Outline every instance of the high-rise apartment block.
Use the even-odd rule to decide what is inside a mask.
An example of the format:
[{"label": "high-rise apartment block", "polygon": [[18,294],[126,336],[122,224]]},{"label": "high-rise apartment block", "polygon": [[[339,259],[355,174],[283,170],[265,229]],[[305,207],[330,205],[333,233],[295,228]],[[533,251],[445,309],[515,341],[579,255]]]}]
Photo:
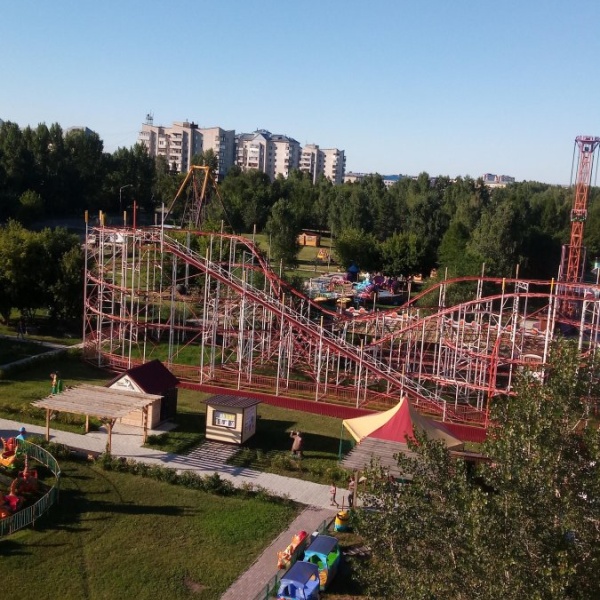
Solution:
[{"label": "high-rise apartment block", "polygon": [[236,164],[243,170],[256,169],[267,174],[273,180],[279,175],[288,176],[290,171],[298,168],[300,155],[300,145],[296,140],[285,135],[273,134],[264,129],[249,133],[245,133],[237,135],[237,143]]},{"label": "high-rise apartment block", "polygon": [[234,163],[235,149],[235,132],[226,130],[219,127],[201,128],[196,123],[184,121],[186,122],[174,122],[171,127],[155,126],[151,122],[143,124],[137,141],[147,147],[150,156],[164,156],[172,170],[180,172],[186,172],[192,163],[193,156],[209,150],[213,151],[217,160],[216,174],[218,179],[222,179]]},{"label": "high-rise apartment block", "polygon": [[515,178],[511,176],[503,175],[498,175],[489,173],[485,173],[482,177],[484,184],[490,187],[505,187],[509,184],[515,182]]},{"label": "high-rise apartment block", "polygon": [[320,149],[318,145],[312,144],[308,144],[303,147],[299,166],[300,170],[309,173],[313,182],[316,182],[319,176],[323,175],[335,184],[343,183],[345,170],[345,154],[343,150],[333,149]]},{"label": "high-rise apartment block", "polygon": [[194,155],[209,150],[213,151],[217,159],[217,177],[220,181],[234,164],[245,170],[255,169],[265,173],[273,180],[279,175],[287,178],[291,170],[300,169],[309,173],[315,182],[322,173],[335,184],[343,183],[345,168],[345,154],[343,150],[333,149],[320,149],[318,145],[310,144],[302,148],[298,141],[286,135],[274,134],[264,129],[236,135],[234,130],[225,130],[219,127],[203,128],[192,122],[174,122],[171,127],[155,126],[150,115],[148,121],[144,123],[138,137],[138,142],[146,147],[150,156],[164,156],[172,170],[182,172],[189,170]]}]

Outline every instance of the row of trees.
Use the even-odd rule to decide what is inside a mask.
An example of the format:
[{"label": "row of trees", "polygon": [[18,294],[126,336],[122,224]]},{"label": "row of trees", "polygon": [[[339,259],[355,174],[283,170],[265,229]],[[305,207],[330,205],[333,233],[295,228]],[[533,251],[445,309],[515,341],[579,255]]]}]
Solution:
[{"label": "row of trees", "polygon": [[440,443],[419,437],[417,444],[411,444],[415,457],[399,456],[401,471],[413,476],[411,483],[391,482],[375,464],[368,472],[365,502],[377,506],[376,510],[358,511],[355,522],[357,530],[367,541],[373,555],[361,570],[370,597],[427,600],[446,598],[456,600],[499,599],[587,600],[600,597],[600,435],[593,409],[599,391],[592,360],[582,359],[576,344],[562,341],[554,346],[544,380],[525,372],[512,396],[494,399],[493,425],[482,451],[489,460],[472,470],[460,459],[454,459]]},{"label": "row of trees", "polygon": [[[448,268],[451,275],[477,274],[485,262],[487,274],[502,276],[513,275],[518,264],[523,276],[546,278],[557,275],[561,245],[568,242],[573,189],[530,182],[516,183],[505,188],[490,190],[482,181],[463,176],[451,181],[448,177],[431,178],[426,172],[415,178],[404,178],[388,189],[379,175],[366,176],[360,183],[333,185],[323,177],[314,184],[306,174],[297,171],[271,182],[264,173],[233,168],[219,185],[221,202],[212,202],[207,215],[217,224],[223,219],[234,232],[267,231],[272,239],[271,256],[292,266],[297,253],[296,234],[303,229],[329,230],[333,235],[340,263],[347,267],[353,259],[365,270],[381,270],[391,275],[427,273],[434,267]],[[64,132],[58,124],[21,129],[9,121],[0,127],[0,222],[13,217],[26,224],[50,216],[81,216],[84,210],[118,213],[136,201],[141,210],[151,214],[161,204],[169,205],[186,174],[173,173],[163,158],[151,159],[141,145],[107,154],[98,135],[79,131]],[[592,188],[585,241],[590,259],[600,254],[600,192]],[[216,157],[209,152],[194,159],[197,164],[215,165]]]}]

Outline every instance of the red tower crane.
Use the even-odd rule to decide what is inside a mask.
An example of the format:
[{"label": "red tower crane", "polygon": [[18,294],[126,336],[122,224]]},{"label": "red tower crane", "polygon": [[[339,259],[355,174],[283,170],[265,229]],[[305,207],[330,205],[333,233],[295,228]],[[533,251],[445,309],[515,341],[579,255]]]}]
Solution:
[{"label": "red tower crane", "polygon": [[569,245],[563,246],[563,250],[559,275],[559,282],[570,283],[576,283],[582,281],[585,264],[585,249],[583,245],[584,225],[587,218],[587,206],[593,168],[594,155],[600,141],[600,137],[584,136],[578,136],[574,141],[579,151],[576,180],[575,197],[571,214],[571,235]]}]

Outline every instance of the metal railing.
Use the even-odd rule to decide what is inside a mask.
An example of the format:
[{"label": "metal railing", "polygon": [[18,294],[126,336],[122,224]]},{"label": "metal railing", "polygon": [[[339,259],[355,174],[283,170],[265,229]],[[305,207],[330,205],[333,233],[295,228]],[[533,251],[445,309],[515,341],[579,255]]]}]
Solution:
[{"label": "metal railing", "polygon": [[0,520],[0,537],[12,534],[18,530],[30,525],[34,525],[36,520],[48,511],[52,506],[58,502],[59,496],[61,471],[57,461],[49,452],[39,446],[26,441],[19,441],[19,450],[23,452],[28,458],[36,461],[50,470],[54,476],[55,480],[53,485],[47,493],[32,505],[21,510],[12,515]]}]

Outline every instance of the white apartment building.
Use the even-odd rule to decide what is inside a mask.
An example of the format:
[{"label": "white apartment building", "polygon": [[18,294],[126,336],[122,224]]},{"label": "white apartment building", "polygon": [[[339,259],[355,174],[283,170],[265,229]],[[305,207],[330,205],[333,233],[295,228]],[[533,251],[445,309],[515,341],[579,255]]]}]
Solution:
[{"label": "white apartment building", "polygon": [[150,156],[154,157],[161,156],[165,157],[171,170],[181,172],[187,172],[191,164],[193,155],[202,152],[202,136],[196,123],[184,122],[174,122],[172,127],[156,126],[151,123],[144,123],[138,137],[138,143],[145,145]]},{"label": "white apartment building", "polygon": [[290,170],[298,169],[300,158],[300,145],[296,140],[286,135],[273,134],[263,129],[250,133],[244,133],[237,136],[236,164],[244,171],[254,169],[266,173],[272,181],[279,175],[288,177]]},{"label": "white apartment building", "polygon": [[302,171],[309,173],[314,184],[321,174],[322,174],[335,184],[341,184],[344,180],[346,159],[344,151],[335,148],[331,149],[320,149],[318,145],[314,144],[307,144],[302,149],[299,167]]},{"label": "white apartment building", "polygon": [[219,181],[223,179],[231,167],[236,163],[243,171],[254,169],[266,173],[272,181],[279,175],[287,178],[292,170],[299,168],[311,174],[314,183],[322,173],[335,184],[341,184],[344,178],[346,157],[343,150],[334,149],[320,149],[318,145],[308,144],[302,150],[298,141],[286,135],[274,134],[262,128],[252,133],[243,133],[236,135],[234,130],[226,130],[219,127],[202,128],[190,121],[175,122],[169,127],[154,125],[149,114],[149,121],[143,124],[137,141],[144,145],[152,157],[163,156],[173,171],[185,172],[189,170],[194,155],[212,150],[217,158],[216,176]]},{"label": "white apartment building", "polygon": [[202,138],[202,152],[212,150],[217,160],[216,177],[218,181],[222,180],[230,169],[235,163],[235,130],[225,130],[219,127],[213,127],[209,128],[199,128]]},{"label": "white apartment building", "polygon": [[493,188],[498,187],[505,187],[509,184],[515,182],[515,178],[511,176],[503,175],[498,175],[489,173],[485,173],[482,177],[484,184],[488,186]]},{"label": "white apartment building", "polygon": [[151,157],[164,156],[172,170],[180,172],[187,172],[191,166],[193,156],[209,149],[213,151],[217,159],[216,176],[218,180],[222,179],[234,163],[235,151],[235,132],[231,130],[225,130],[219,127],[200,128],[196,123],[184,122],[174,122],[171,127],[155,126],[151,123],[144,123],[138,137],[138,142],[146,146]]}]

